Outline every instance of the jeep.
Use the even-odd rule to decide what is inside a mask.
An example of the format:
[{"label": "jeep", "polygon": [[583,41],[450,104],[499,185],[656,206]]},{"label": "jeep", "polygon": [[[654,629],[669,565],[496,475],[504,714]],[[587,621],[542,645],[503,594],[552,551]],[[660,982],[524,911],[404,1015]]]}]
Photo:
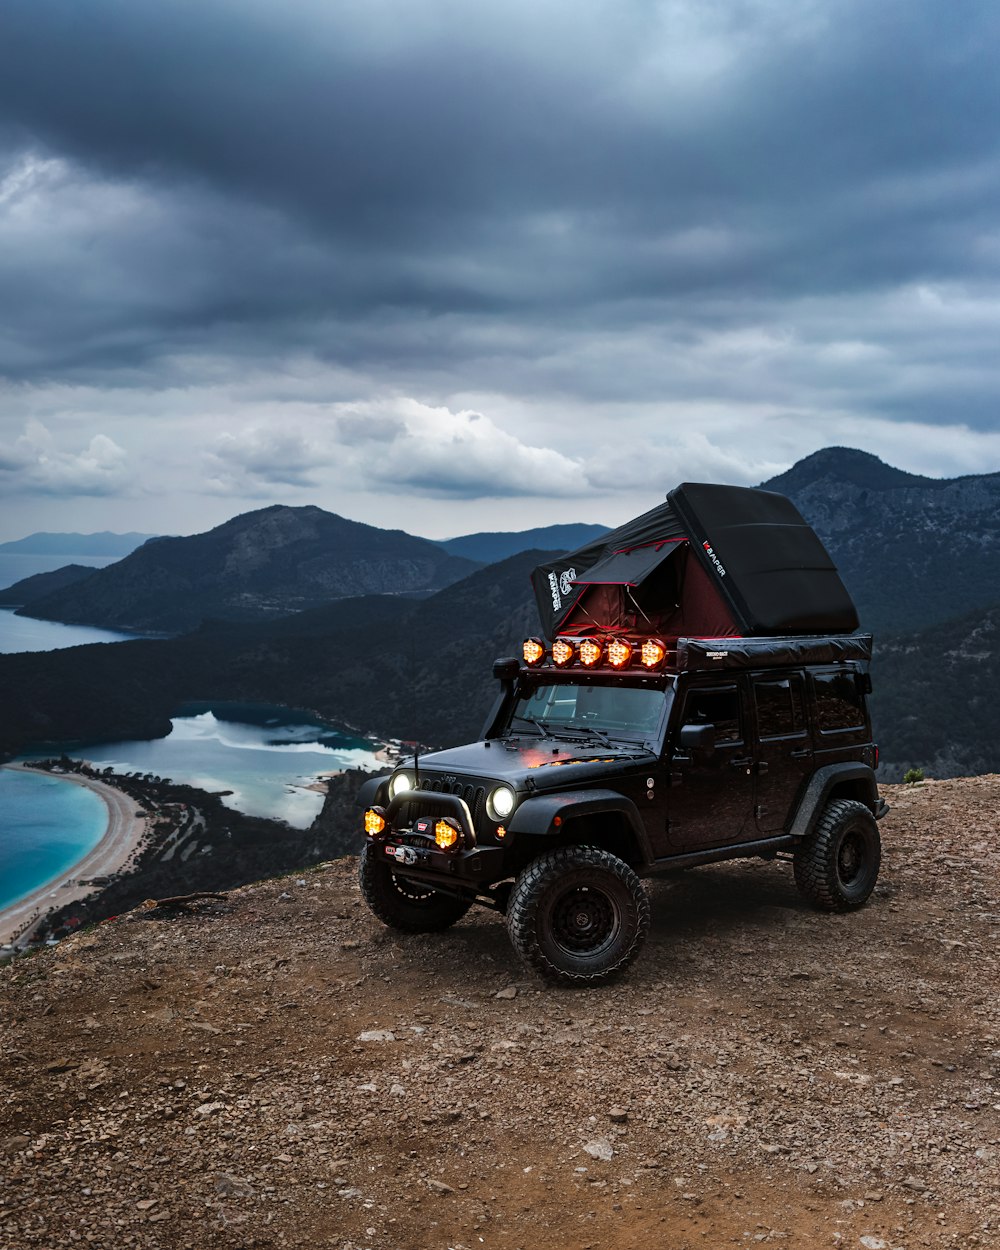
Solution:
[{"label": "jeep", "polygon": [[[864,905],[877,881],[881,853],[877,821],[886,809],[876,786],[877,753],[869,715],[871,636],[856,633],[854,608],[817,537],[783,496],[740,488],[685,484],[660,507],[592,545],[535,571],[539,609],[550,638],[528,639],[519,658],[497,660],[493,669],[501,688],[477,742],[406,759],[389,777],[371,779],[362,790],[366,838],[358,870],[367,906],[387,925],[408,932],[444,931],[478,903],[503,913],[510,939],[523,963],[549,981],[590,985],[618,974],[636,958],[649,928],[650,908],[642,878],[727,859],[790,857],[798,890],[820,910],[847,911]],[[707,636],[690,628],[708,623],[724,628]]]}]

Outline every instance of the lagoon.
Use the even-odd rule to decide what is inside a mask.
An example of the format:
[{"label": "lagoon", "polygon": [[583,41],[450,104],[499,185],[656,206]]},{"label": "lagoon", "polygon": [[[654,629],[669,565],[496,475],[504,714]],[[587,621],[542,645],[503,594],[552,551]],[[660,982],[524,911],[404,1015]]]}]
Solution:
[{"label": "lagoon", "polygon": [[0,654],[20,653],[53,650],[94,643],[105,643],[126,641],[139,635],[129,634],[86,626],[68,625],[56,622],[16,616],[13,609],[1,608],[0,613]]}]

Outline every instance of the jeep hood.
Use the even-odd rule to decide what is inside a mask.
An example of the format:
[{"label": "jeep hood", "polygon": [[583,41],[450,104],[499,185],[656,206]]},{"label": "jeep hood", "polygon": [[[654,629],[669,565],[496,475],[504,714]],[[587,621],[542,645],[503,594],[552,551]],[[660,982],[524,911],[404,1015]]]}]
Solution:
[{"label": "jeep hood", "polygon": [[[492,739],[419,756],[419,772],[433,775],[480,776],[488,780],[505,781],[516,788],[522,787],[530,781],[534,788],[541,790],[570,785],[598,776],[606,777],[639,768],[647,768],[656,761],[656,755],[641,744],[623,744],[615,742],[609,747],[596,740],[578,740],[543,738],[526,735],[502,739]],[[410,758],[402,762],[402,766],[412,772],[414,761]]]}]

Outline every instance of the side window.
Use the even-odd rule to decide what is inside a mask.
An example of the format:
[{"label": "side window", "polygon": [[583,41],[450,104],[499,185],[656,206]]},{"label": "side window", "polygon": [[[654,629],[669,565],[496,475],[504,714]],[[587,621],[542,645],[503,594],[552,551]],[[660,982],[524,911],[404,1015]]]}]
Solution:
[{"label": "side window", "polygon": [[753,688],[757,714],[758,731],[760,738],[786,737],[804,732],[805,727],[802,680],[797,674],[783,679],[759,678],[754,681]]},{"label": "side window", "polygon": [[862,698],[853,672],[831,672],[813,674],[817,727],[822,732],[861,728],[865,721]]},{"label": "side window", "polygon": [[717,743],[741,741],[738,687],[734,684],[727,686],[692,690],[687,694],[683,724],[714,724]]}]

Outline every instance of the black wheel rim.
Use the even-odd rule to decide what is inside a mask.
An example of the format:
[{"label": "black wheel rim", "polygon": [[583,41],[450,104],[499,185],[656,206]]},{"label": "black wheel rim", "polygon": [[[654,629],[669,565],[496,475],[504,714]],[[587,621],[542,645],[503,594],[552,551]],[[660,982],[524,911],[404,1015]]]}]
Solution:
[{"label": "black wheel rim", "polygon": [[602,890],[582,886],[564,891],[554,902],[551,915],[553,939],[558,947],[570,954],[580,956],[592,956],[600,954],[612,945],[621,929],[621,912],[615,900]]},{"label": "black wheel rim", "polygon": [[843,886],[851,886],[856,884],[865,872],[867,859],[865,838],[859,833],[852,831],[847,833],[842,841],[838,852],[837,863],[838,876]]}]

